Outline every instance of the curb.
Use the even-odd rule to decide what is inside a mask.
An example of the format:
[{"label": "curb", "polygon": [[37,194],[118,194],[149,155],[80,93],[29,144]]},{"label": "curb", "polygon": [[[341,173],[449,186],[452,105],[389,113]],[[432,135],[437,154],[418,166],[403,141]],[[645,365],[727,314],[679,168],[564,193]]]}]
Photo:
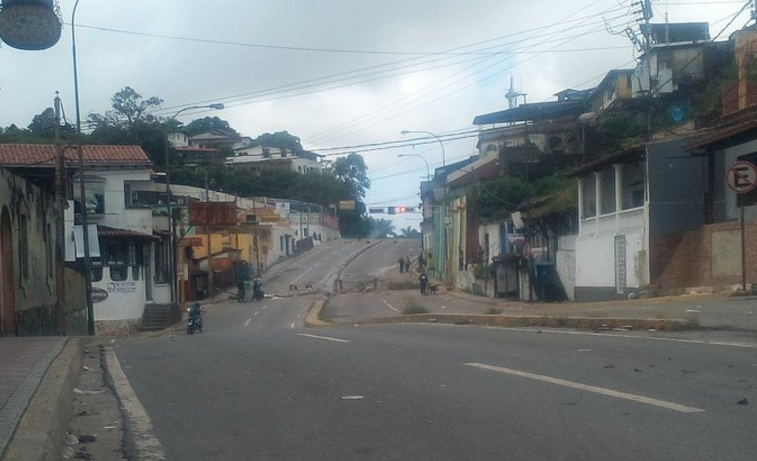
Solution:
[{"label": "curb", "polygon": [[130,454],[129,459],[135,459],[143,461],[162,461],[166,459],[161,443],[154,434],[152,422],[150,418],[130,384],[112,347],[102,345],[101,350],[104,368],[106,376],[106,381],[113,391],[118,401],[122,416],[124,420],[125,439],[124,443],[126,452]]},{"label": "curb", "polygon": [[7,448],[3,461],[56,461],[60,459],[66,433],[71,417],[73,401],[73,390],[79,378],[83,355],[79,338],[71,338],[66,343],[62,350],[49,367],[26,409]]},{"label": "curb", "polygon": [[380,324],[403,323],[438,323],[460,325],[478,325],[508,327],[572,328],[577,329],[604,330],[642,330],[675,331],[691,330],[695,327],[688,321],[680,319],[654,319],[620,318],[561,317],[557,316],[514,316],[492,315],[440,314],[415,314],[402,316],[345,322],[351,324]]},{"label": "curb", "polygon": [[308,327],[322,327],[331,326],[334,325],[330,322],[322,320],[320,317],[322,309],[326,306],[327,300],[318,300],[313,303],[309,310],[304,324]]}]

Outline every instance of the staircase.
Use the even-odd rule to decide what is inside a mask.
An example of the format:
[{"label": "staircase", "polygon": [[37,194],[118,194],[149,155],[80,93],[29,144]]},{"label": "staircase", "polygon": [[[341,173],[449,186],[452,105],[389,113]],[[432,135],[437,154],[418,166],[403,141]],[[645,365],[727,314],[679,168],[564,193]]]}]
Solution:
[{"label": "staircase", "polygon": [[140,331],[157,331],[162,330],[182,320],[180,308],[178,304],[148,304],[144,307]]}]

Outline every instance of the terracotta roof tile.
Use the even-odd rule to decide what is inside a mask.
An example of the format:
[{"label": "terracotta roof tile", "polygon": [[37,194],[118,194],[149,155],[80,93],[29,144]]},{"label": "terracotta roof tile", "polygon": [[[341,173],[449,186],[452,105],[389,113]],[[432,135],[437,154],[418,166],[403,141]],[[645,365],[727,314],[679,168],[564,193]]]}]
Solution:
[{"label": "terracotta roof tile", "polygon": [[[0,165],[7,166],[53,166],[55,157],[55,146],[50,144],[0,144]],[[84,162],[88,164],[139,164],[150,165],[150,159],[141,147],[137,146],[93,145],[84,145],[82,149]],[[78,161],[76,148],[68,147],[64,151],[65,159],[70,162]]]},{"label": "terracotta roof tile", "polygon": [[130,230],[110,227],[102,225],[98,225],[98,236],[106,238],[121,238],[132,239],[155,240],[160,240],[160,238],[149,234]]}]

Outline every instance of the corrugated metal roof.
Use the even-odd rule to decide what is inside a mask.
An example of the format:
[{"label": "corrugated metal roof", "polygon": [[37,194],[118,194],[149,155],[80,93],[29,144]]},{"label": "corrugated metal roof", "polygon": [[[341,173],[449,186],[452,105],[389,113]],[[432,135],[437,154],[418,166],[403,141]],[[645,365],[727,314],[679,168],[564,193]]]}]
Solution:
[{"label": "corrugated metal roof", "polygon": [[[151,165],[150,159],[140,146],[90,145],[84,145],[82,149],[83,160],[85,164],[121,165],[125,164],[134,165]],[[53,166],[56,153],[56,146],[51,144],[0,144],[0,165],[7,166],[35,166],[48,167]],[[67,162],[78,161],[77,149],[69,146],[65,148],[63,153]]]},{"label": "corrugated metal roof", "polygon": [[522,104],[512,109],[476,116],[473,122],[474,125],[484,125],[509,122],[546,120],[569,116],[578,116],[585,110],[586,106],[583,101],[578,102],[570,101],[551,101],[547,102]]}]

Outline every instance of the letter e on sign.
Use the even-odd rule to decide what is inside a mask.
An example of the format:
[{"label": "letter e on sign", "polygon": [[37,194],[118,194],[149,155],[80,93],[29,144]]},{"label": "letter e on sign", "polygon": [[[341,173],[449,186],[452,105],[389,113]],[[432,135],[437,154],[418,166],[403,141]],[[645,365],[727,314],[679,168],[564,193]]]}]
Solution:
[{"label": "letter e on sign", "polygon": [[753,191],[757,185],[757,167],[752,163],[744,161],[739,161],[732,165],[727,172],[727,178],[726,178],[728,186],[737,193],[744,194]]}]

